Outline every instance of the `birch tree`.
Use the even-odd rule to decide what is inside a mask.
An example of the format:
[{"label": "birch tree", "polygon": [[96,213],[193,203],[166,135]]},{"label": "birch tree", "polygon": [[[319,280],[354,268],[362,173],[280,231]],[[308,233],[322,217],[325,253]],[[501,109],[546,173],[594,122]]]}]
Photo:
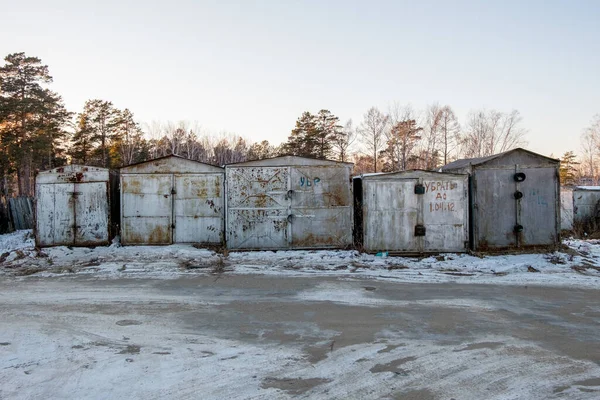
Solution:
[{"label": "birch tree", "polygon": [[363,120],[359,128],[359,133],[363,144],[367,153],[372,156],[373,164],[373,172],[377,172],[378,166],[378,157],[380,152],[385,148],[386,134],[389,124],[389,117],[374,107],[372,107],[363,115]]}]

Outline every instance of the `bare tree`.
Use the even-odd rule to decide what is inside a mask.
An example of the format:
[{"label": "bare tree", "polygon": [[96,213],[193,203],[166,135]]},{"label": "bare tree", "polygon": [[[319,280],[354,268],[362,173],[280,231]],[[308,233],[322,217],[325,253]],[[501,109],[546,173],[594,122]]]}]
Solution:
[{"label": "bare tree", "polygon": [[430,170],[438,166],[440,153],[439,148],[441,141],[440,135],[441,115],[441,108],[437,102],[427,107],[426,111],[425,122],[422,132],[422,138],[421,142],[423,146],[421,151],[422,155],[422,168]]},{"label": "bare tree", "polygon": [[441,144],[441,151],[444,165],[451,161],[453,157],[452,156],[458,145],[460,138],[460,126],[456,117],[452,109],[449,105],[445,105],[439,110],[440,116],[439,121],[439,125]]},{"label": "bare tree", "polygon": [[594,117],[589,127],[585,129],[581,136],[582,156],[582,161],[581,166],[583,170],[582,172],[590,178],[595,185],[598,181],[598,170],[597,161],[600,151],[600,114],[594,115]]},{"label": "bare tree", "polygon": [[522,118],[519,112],[515,110],[507,114],[493,110],[489,111],[483,110],[477,110],[470,113],[467,120],[465,132],[461,142],[463,156],[468,157],[484,157],[506,151],[526,144],[524,138],[527,132],[524,128],[521,127]]},{"label": "bare tree", "polygon": [[344,162],[348,160],[349,153],[353,144],[356,140],[358,134],[357,130],[353,125],[352,119],[349,119],[344,126],[340,134],[336,134],[333,138],[333,147],[338,156],[338,160]]},{"label": "bare tree", "polygon": [[377,172],[377,161],[379,153],[385,148],[385,135],[388,127],[389,117],[374,107],[372,107],[364,114],[363,121],[360,126],[359,131],[362,141],[365,146],[368,153],[372,155],[373,159],[373,172]]}]

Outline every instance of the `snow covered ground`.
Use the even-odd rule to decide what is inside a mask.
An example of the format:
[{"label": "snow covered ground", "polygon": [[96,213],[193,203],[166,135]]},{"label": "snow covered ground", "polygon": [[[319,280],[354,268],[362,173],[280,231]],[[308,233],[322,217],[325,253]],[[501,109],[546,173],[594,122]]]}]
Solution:
[{"label": "snow covered ground", "polygon": [[[600,309],[599,282],[600,241],[567,240],[564,252],[484,256],[448,254],[423,258],[381,257],[350,251],[233,252],[225,255],[187,245],[123,247],[116,242],[109,247],[35,249],[31,231],[21,231],[0,236],[0,399],[64,398],[69,399],[199,399],[269,399],[273,398],[374,399],[597,399],[600,392],[600,355],[597,331]],[[499,284],[503,287],[461,284]]]},{"label": "snow covered ground", "polygon": [[566,286],[600,288],[600,240],[565,240],[565,251],[542,254],[475,255],[461,254],[445,254],[423,258],[397,257],[386,257],[364,254],[354,251],[295,251],[231,252],[227,256],[189,245],[121,247],[117,240],[109,247],[85,248],[56,247],[37,250],[30,231],[19,231],[5,235],[0,235],[0,273],[16,276],[55,276],[65,274],[91,274],[100,278],[133,277],[175,278],[184,275],[214,273],[255,274],[293,276],[317,275],[343,277],[361,277],[399,282],[441,283],[446,282],[516,285]]}]

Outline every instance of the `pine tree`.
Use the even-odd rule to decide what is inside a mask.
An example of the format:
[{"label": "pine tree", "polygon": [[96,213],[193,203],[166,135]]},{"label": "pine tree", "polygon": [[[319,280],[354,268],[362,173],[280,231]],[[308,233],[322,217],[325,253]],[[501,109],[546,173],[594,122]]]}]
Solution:
[{"label": "pine tree", "polygon": [[140,159],[145,147],[145,140],[143,137],[142,131],[138,124],[134,119],[133,113],[128,108],[122,111],[115,110],[114,113],[113,125],[114,129],[111,146],[111,165],[116,166],[122,166],[131,164],[141,160]]},{"label": "pine tree", "polygon": [[75,132],[72,139],[72,145],[69,153],[71,156],[73,163],[88,164],[94,147],[93,148],[92,132],[88,115],[84,113],[80,113],[77,117],[77,123]]},{"label": "pine tree", "polygon": [[413,151],[417,142],[421,139],[420,132],[424,129],[417,124],[415,119],[406,120],[400,121],[392,127],[387,143],[387,147],[384,151],[388,159],[388,165],[386,165],[386,170],[393,171],[397,171],[406,170],[411,161],[415,161]]},{"label": "pine tree", "polygon": [[334,145],[333,144],[336,139],[345,136],[342,127],[339,123],[339,118],[335,116],[328,110],[323,110],[319,111],[315,121],[315,130],[314,134],[315,136],[316,148],[313,150],[315,154],[316,158],[323,159],[331,158]]},{"label": "pine tree", "polygon": [[0,142],[2,150],[0,157],[1,166],[4,174],[16,171],[19,195],[33,195],[33,176],[36,169],[53,167],[63,150],[61,146],[66,138],[66,126],[70,115],[66,110],[60,96],[43,86],[52,82],[48,67],[42,64],[38,57],[27,57],[24,53],[9,54],[5,59],[6,64],[0,68]]},{"label": "pine tree", "polygon": [[300,156],[324,159],[330,158],[332,154],[334,138],[338,135],[343,135],[342,127],[339,124],[339,118],[335,116],[328,110],[321,110],[316,116],[308,112],[304,112],[301,117],[297,120],[295,126],[283,147],[283,151],[288,154]]},{"label": "pine tree", "polygon": [[112,103],[113,102],[95,99],[86,101],[83,112],[87,119],[87,125],[90,131],[91,142],[95,145],[93,154],[97,160],[94,164],[107,168],[111,166],[109,147],[116,133],[117,122],[119,113],[114,107]]},{"label": "pine tree", "polygon": [[565,152],[560,161],[560,181],[561,185],[576,185],[577,171],[576,166],[580,164],[580,163],[576,161],[576,156],[573,151]]},{"label": "pine tree", "polygon": [[312,157],[314,149],[316,146],[315,136],[316,124],[316,117],[311,113],[306,111],[302,115],[296,122],[296,124],[283,148],[284,152],[291,155]]}]

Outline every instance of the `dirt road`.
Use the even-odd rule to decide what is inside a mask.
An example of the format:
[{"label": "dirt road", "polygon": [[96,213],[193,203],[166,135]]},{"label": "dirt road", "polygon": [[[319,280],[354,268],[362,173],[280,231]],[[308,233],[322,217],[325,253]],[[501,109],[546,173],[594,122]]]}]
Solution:
[{"label": "dirt road", "polygon": [[594,399],[600,397],[600,291],[552,288],[443,284],[403,284],[366,280],[344,280],[319,277],[285,278],[223,274],[171,279],[96,279],[92,277],[6,279],[0,282],[0,399],[61,398],[207,398],[293,398],[476,399],[513,398],[530,399]]}]

